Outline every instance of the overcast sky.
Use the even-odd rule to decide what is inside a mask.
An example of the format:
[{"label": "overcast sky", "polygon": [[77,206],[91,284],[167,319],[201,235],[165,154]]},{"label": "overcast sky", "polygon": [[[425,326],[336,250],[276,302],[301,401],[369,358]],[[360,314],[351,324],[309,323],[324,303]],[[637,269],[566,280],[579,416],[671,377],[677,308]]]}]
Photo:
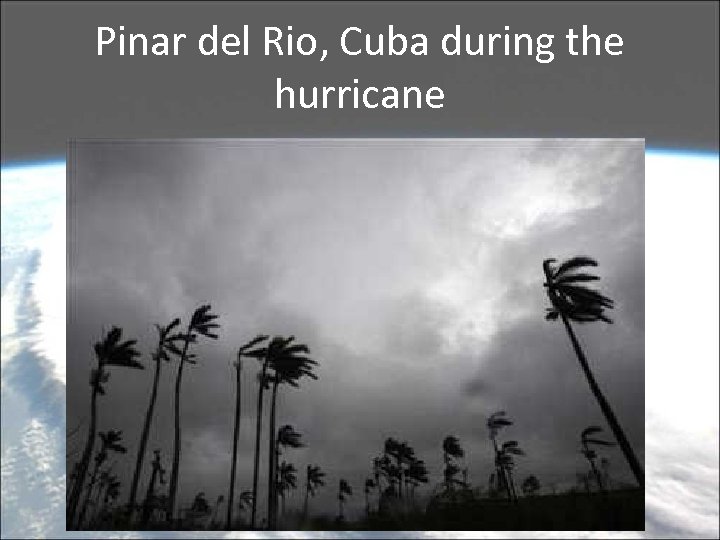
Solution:
[{"label": "overcast sky", "polygon": [[[130,453],[118,459],[114,470],[129,480],[152,381],[155,326],[179,315],[185,323],[195,306],[210,302],[222,325],[219,341],[203,340],[196,350],[200,361],[184,373],[182,402],[182,454],[179,494],[182,507],[201,489],[211,499],[227,494],[234,406],[233,359],[238,346],[258,333],[293,335],[311,347],[319,379],[281,390],[277,424],[290,423],[303,434],[307,447],[284,455],[303,473],[307,463],[318,463],[328,474],[328,486],[320,491],[312,508],[334,512],[338,478],[347,478],[356,492],[350,507],[363,508],[362,485],[387,436],[407,441],[427,463],[432,481],[423,491],[429,494],[442,477],[442,439],[449,434],[461,438],[471,481],[485,487],[494,462],[484,420],[501,408],[516,422],[502,436],[518,440],[528,455],[517,459],[517,477],[535,474],[545,486],[571,484],[586,465],[579,451],[579,432],[591,423],[606,426],[561,325],[544,321],[543,258],[587,254],[599,260],[600,288],[616,302],[613,325],[584,325],[577,330],[600,384],[641,460],[644,454],[644,260],[643,199],[644,149],[642,141],[382,141],[225,141],[78,142],[72,166],[69,242],[71,258],[67,362],[68,430],[88,421],[92,344],[112,325],[120,325],[129,337],[138,339],[147,370],[114,370],[100,403],[100,429],[123,429]],[[257,365],[248,359],[244,373],[238,490],[251,488]],[[146,463],[159,447],[169,472],[172,447],[172,389],[177,363],[165,364]],[[608,450],[611,476],[621,481],[632,478],[619,450]],[[72,461],[79,457],[83,434],[67,442]],[[288,507],[302,505],[301,489],[289,498]]]}]

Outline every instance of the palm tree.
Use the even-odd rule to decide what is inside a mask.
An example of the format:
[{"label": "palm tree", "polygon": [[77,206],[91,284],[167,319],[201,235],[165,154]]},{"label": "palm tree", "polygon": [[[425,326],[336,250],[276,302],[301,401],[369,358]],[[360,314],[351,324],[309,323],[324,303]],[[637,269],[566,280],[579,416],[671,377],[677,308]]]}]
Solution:
[{"label": "palm tree", "polygon": [[584,255],[569,259],[556,267],[552,266],[556,259],[546,259],[543,263],[543,268],[546,279],[545,285],[552,307],[547,309],[546,319],[552,321],[561,319],[569,336],[576,355],[593,393],[640,487],[644,487],[644,472],[611,407],[602,392],[591,371],[587,360],[569,321],[580,323],[600,321],[608,323],[612,322],[605,314],[605,310],[613,308],[613,301],[596,290],[586,287],[583,283],[599,280],[597,276],[580,271],[584,267],[597,267],[597,261]]},{"label": "palm tree", "polygon": [[180,318],[175,318],[169,325],[165,326],[156,325],[158,333],[158,341],[156,350],[152,357],[155,364],[155,370],[150,399],[147,410],[137,454],[135,468],[131,484],[127,508],[130,521],[134,512],[138,486],[153,416],[157,395],[162,362],[170,362],[169,352],[180,355],[175,342],[183,339],[180,334],[170,334],[174,329],[180,325]]},{"label": "palm tree", "polygon": [[385,440],[384,450],[385,454],[396,460],[395,468],[390,471],[391,475],[397,479],[398,487],[398,495],[402,500],[403,494],[403,478],[405,470],[403,466],[411,464],[415,458],[413,449],[405,442],[400,442],[391,437]]},{"label": "palm tree", "polygon": [[454,486],[454,476],[460,470],[454,461],[464,457],[464,451],[461,446],[458,438],[454,436],[447,436],[443,441],[443,457],[445,465],[445,487],[448,492],[452,490]]},{"label": "palm tree", "polygon": [[247,491],[241,492],[238,498],[238,510],[241,515],[247,508],[252,506],[252,491]]},{"label": "palm tree", "polygon": [[[301,440],[301,434],[295,431],[291,425],[284,425],[278,430],[275,443],[274,461],[275,459],[274,468],[276,480],[275,486],[278,486],[280,481],[279,476],[279,460],[282,448],[300,448],[304,446]],[[275,494],[273,501],[273,515],[275,515],[277,508],[277,504],[278,494]]]},{"label": "palm tree", "polygon": [[326,473],[322,471],[319,466],[307,465],[306,472],[306,486],[303,515],[307,518],[308,512],[308,503],[309,497],[314,497],[317,489],[321,486],[325,486],[324,479]]},{"label": "palm tree", "polygon": [[519,446],[518,441],[508,441],[502,444],[498,458],[499,467],[504,471],[506,480],[509,485],[512,500],[517,501],[517,496],[512,475],[512,470],[514,467],[514,460],[513,455],[525,455],[524,451]]},{"label": "palm tree", "polygon": [[231,530],[235,485],[238,444],[241,413],[241,380],[242,360],[244,356],[254,356],[263,353],[262,349],[253,348],[259,344],[268,339],[268,337],[263,335],[259,335],[239,348],[234,366],[236,371],[236,398],[233,437],[233,444],[231,468],[230,482],[226,520],[226,529]]},{"label": "palm tree", "polygon": [[141,354],[135,349],[136,340],[121,341],[122,335],[122,329],[113,326],[103,339],[94,345],[94,350],[97,362],[97,367],[91,371],[90,384],[92,388],[90,422],[88,428],[88,435],[71,493],[68,501],[66,515],[66,524],[69,529],[76,525],[75,521],[76,513],[90,462],[95,441],[97,425],[97,397],[106,394],[103,386],[109,379],[110,373],[106,371],[106,367],[113,366],[137,369],[144,369],[144,366],[134,358]]},{"label": "palm tree", "polygon": [[410,487],[409,494],[411,500],[413,500],[416,487],[421,484],[424,484],[428,482],[428,472],[423,460],[413,459],[409,464],[404,474],[405,475],[406,491],[408,486]]},{"label": "palm tree", "polygon": [[175,384],[174,403],[174,428],[173,459],[168,493],[167,520],[172,521],[174,513],[178,482],[181,446],[180,411],[180,398],[183,370],[185,363],[196,364],[195,356],[188,352],[190,343],[197,343],[198,336],[202,335],[216,340],[218,336],[212,330],[220,327],[217,323],[213,322],[218,316],[210,313],[211,305],[202,305],[195,310],[189,322],[185,333],[181,335],[183,347],[180,353],[180,360]]},{"label": "palm tree", "polygon": [[490,439],[493,444],[496,468],[496,479],[499,490],[505,488],[509,499],[512,499],[509,482],[505,474],[505,470],[501,464],[502,459],[500,449],[497,443],[497,436],[500,430],[504,427],[510,426],[514,423],[506,417],[506,411],[498,411],[489,416],[487,421],[487,425],[489,432]]},{"label": "palm tree", "polygon": [[122,432],[111,430],[107,432],[100,432],[99,437],[101,441],[101,448],[95,458],[95,466],[88,486],[86,491],[86,495],[82,505],[77,524],[79,529],[83,524],[92,492],[96,482],[100,477],[99,472],[102,465],[108,458],[109,452],[126,453],[127,449],[121,444],[122,438]]},{"label": "palm tree", "polygon": [[[288,491],[292,489],[296,489],[297,483],[297,471],[294,465],[284,461],[279,465],[276,486],[277,491],[282,503],[281,511],[282,510],[283,515],[285,510],[285,496]],[[274,519],[278,519],[276,515]]]},{"label": "palm tree", "polygon": [[258,397],[256,413],[256,433],[254,461],[252,495],[251,528],[255,529],[257,502],[258,481],[259,473],[259,461],[260,443],[262,423],[263,395],[264,391],[270,389],[270,378],[267,373],[267,349],[264,350],[263,361],[261,373],[258,374]]},{"label": "palm tree", "polygon": [[604,446],[608,447],[616,445],[614,443],[593,437],[594,435],[603,431],[602,427],[596,426],[589,426],[581,432],[581,437],[582,453],[589,463],[593,474],[595,478],[600,492],[605,490],[601,475],[596,465],[595,460],[597,456],[596,451],[591,448],[591,445]]},{"label": "palm tree", "polygon": [[276,482],[275,459],[275,430],[276,408],[278,389],[280,384],[287,384],[296,388],[303,377],[318,379],[313,370],[317,362],[304,355],[309,353],[309,348],[303,344],[293,344],[294,336],[288,338],[275,337],[268,346],[268,366],[273,369],[271,407],[270,414],[269,439],[268,510],[268,525],[271,529],[276,527],[276,507],[277,497],[275,493]]},{"label": "palm tree", "polygon": [[521,488],[525,496],[534,496],[540,489],[540,483],[536,476],[530,475],[524,479],[521,485]]},{"label": "palm tree", "polygon": [[343,522],[344,518],[344,503],[346,500],[346,496],[352,496],[352,489],[349,483],[345,479],[340,479],[339,482],[338,495],[339,511],[338,520]]},{"label": "palm tree", "polygon": [[373,459],[373,474],[375,486],[377,490],[377,501],[378,513],[380,510],[380,505],[382,493],[381,478],[384,472],[383,467],[383,457],[377,457]]},{"label": "palm tree", "polygon": [[155,492],[155,486],[158,480],[160,484],[164,484],[165,480],[164,476],[166,472],[161,463],[159,450],[154,450],[154,459],[152,463],[152,472],[150,481],[148,485],[143,506],[141,522],[142,527],[146,527],[152,512],[157,506],[158,501]]},{"label": "palm tree", "polygon": [[367,478],[365,481],[364,490],[366,513],[368,517],[370,514],[370,500],[369,498],[370,494],[375,487],[375,483],[373,479]]}]

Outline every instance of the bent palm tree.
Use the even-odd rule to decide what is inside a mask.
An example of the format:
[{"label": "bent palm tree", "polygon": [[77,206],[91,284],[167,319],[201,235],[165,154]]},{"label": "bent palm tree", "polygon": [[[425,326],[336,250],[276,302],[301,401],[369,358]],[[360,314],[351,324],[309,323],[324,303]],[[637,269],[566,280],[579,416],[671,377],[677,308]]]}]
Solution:
[{"label": "bent palm tree", "polygon": [[231,529],[235,487],[237,456],[239,432],[241,413],[241,380],[242,360],[244,356],[251,356],[263,354],[263,349],[252,349],[267,339],[267,336],[259,335],[239,348],[236,361],[234,365],[236,372],[236,398],[233,437],[233,444],[231,470],[226,520],[226,529]]},{"label": "bent palm tree", "polygon": [[[295,431],[291,425],[284,425],[279,429],[276,437],[274,457],[275,460],[274,467],[276,481],[275,485],[276,489],[280,484],[279,458],[280,458],[282,448],[300,448],[304,446],[301,440],[301,434]],[[273,501],[273,516],[276,512],[278,495],[277,492]]]},{"label": "bent palm tree", "polygon": [[275,430],[276,408],[278,389],[280,384],[287,384],[296,388],[303,377],[318,379],[313,370],[317,362],[304,355],[309,353],[309,348],[303,344],[293,344],[294,336],[288,338],[275,337],[268,346],[268,366],[273,369],[272,388],[269,434],[270,438],[269,442],[268,507],[268,525],[271,529],[276,527],[276,507],[277,499],[276,495],[275,438]]},{"label": "bent palm tree", "polygon": [[459,467],[455,464],[455,460],[459,459],[464,457],[464,451],[461,446],[458,438],[454,436],[447,436],[443,441],[443,458],[445,465],[444,475],[445,479],[445,486],[446,492],[452,491],[454,487],[454,477],[459,471]]},{"label": "bent palm tree", "polygon": [[614,446],[614,443],[600,439],[594,438],[593,435],[603,431],[601,427],[597,426],[590,426],[581,432],[582,453],[589,463],[593,474],[595,478],[600,491],[604,491],[605,487],[604,487],[601,475],[596,465],[595,460],[597,456],[596,451],[591,448],[591,445],[604,446]]},{"label": "bent palm tree", "polygon": [[306,486],[303,515],[307,518],[308,512],[308,501],[309,497],[314,497],[318,488],[325,485],[324,480],[326,473],[322,471],[319,466],[308,465],[306,469]]},{"label": "bent palm tree", "polygon": [[412,459],[405,471],[405,478],[406,490],[408,493],[410,500],[413,501],[414,499],[415,490],[418,485],[428,483],[428,472],[423,460],[417,459]]},{"label": "bent palm tree", "polygon": [[122,335],[122,329],[113,326],[103,339],[94,345],[94,350],[97,362],[97,367],[91,371],[90,384],[92,389],[90,422],[88,428],[88,434],[84,450],[76,472],[76,478],[68,501],[66,513],[66,526],[71,529],[75,524],[75,518],[80,498],[84,485],[94,445],[97,426],[97,397],[106,393],[103,386],[109,379],[110,374],[106,371],[107,367],[114,366],[138,369],[144,369],[144,366],[134,359],[141,354],[135,348],[136,340],[121,341]]},{"label": "bent palm tree", "polygon": [[512,474],[512,470],[514,467],[514,460],[513,455],[523,456],[525,453],[519,446],[518,441],[508,441],[502,444],[498,458],[499,465],[503,470],[511,492],[513,500],[517,501],[517,497]]},{"label": "bent palm tree", "polygon": [[346,501],[346,497],[352,496],[352,488],[348,482],[344,479],[339,479],[338,496],[339,511],[338,520],[343,522],[344,518],[344,502]]},{"label": "bent palm tree", "polygon": [[375,487],[375,481],[371,478],[367,478],[365,481],[364,490],[365,502],[365,506],[366,516],[370,516],[370,495],[372,491]]},{"label": "bent palm tree", "polygon": [[542,263],[546,280],[544,284],[552,307],[547,309],[546,319],[552,321],[561,319],[569,336],[576,355],[593,393],[639,485],[644,488],[644,472],[609,403],[602,392],[591,371],[587,360],[570,323],[572,321],[580,323],[602,321],[608,323],[612,322],[605,314],[605,310],[613,308],[613,301],[596,290],[586,287],[583,283],[599,280],[597,276],[581,271],[584,267],[597,267],[597,262],[589,257],[580,256],[569,259],[556,267],[552,266],[556,259],[547,259]]},{"label": "bent palm tree", "polygon": [[165,326],[156,325],[158,333],[158,344],[152,359],[155,363],[155,370],[150,399],[147,410],[137,454],[135,468],[131,484],[127,507],[128,515],[131,521],[134,512],[138,486],[153,416],[157,395],[162,363],[171,361],[168,353],[181,354],[174,343],[183,337],[179,334],[171,335],[172,331],[180,324],[180,318],[175,318],[169,325]]},{"label": "bent palm tree", "polygon": [[257,504],[257,498],[259,471],[260,445],[262,426],[263,396],[264,391],[270,390],[271,378],[267,373],[267,353],[265,352],[261,371],[258,375],[258,397],[256,413],[256,430],[252,493],[251,524],[253,530],[255,527]]},{"label": "bent palm tree", "polygon": [[513,498],[510,490],[510,486],[504,468],[501,464],[502,458],[500,449],[497,443],[497,436],[501,428],[514,424],[511,420],[507,419],[505,411],[497,411],[490,416],[487,421],[487,425],[489,432],[489,437],[493,444],[496,469],[496,480],[499,489],[505,489],[509,499]]},{"label": "bent palm tree", "polygon": [[167,521],[173,520],[177,492],[181,446],[180,411],[180,398],[183,370],[185,363],[196,364],[195,355],[189,354],[189,343],[197,343],[198,336],[202,335],[216,340],[218,336],[212,330],[220,327],[217,323],[213,322],[218,316],[210,313],[211,305],[203,305],[195,310],[189,322],[185,333],[181,335],[183,347],[180,353],[180,360],[175,384],[174,403],[174,426],[173,459],[168,493],[167,514]]}]

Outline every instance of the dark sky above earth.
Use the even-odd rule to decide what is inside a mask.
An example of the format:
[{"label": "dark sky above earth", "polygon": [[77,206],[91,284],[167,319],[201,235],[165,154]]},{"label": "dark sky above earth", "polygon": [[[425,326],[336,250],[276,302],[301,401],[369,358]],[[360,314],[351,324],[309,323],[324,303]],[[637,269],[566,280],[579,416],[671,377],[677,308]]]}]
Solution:
[{"label": "dark sky above earth", "polygon": [[[600,141],[358,140],[277,141],[78,142],[72,165],[69,240],[71,257],[67,373],[67,429],[84,426],[67,444],[72,460],[78,458],[89,410],[92,345],[112,324],[122,326],[128,337],[137,338],[147,370],[114,370],[100,405],[100,429],[122,429],[130,452],[117,460],[115,471],[129,481],[152,379],[155,325],[179,316],[185,321],[196,306],[210,302],[221,326],[219,340],[204,340],[196,348],[199,362],[184,373],[182,402],[182,455],[179,498],[183,506],[201,489],[211,498],[227,493],[235,393],[232,364],[238,346],[258,333],[290,335],[309,345],[318,364],[318,381],[304,381],[300,389],[282,388],[277,425],[289,423],[302,433],[308,447],[284,455],[301,471],[314,462],[328,472],[328,486],[320,491],[312,508],[334,512],[338,478],[346,478],[355,489],[351,512],[363,508],[362,485],[387,436],[408,441],[429,467],[431,482],[423,491],[428,494],[442,480],[442,439],[451,434],[461,438],[471,482],[485,486],[493,464],[485,422],[489,414],[502,408],[516,422],[502,435],[518,440],[528,455],[517,459],[517,477],[535,474],[544,486],[568,487],[587,466],[579,452],[579,431],[591,424],[605,425],[561,325],[544,321],[543,258],[587,254],[599,260],[600,288],[616,302],[613,325],[598,323],[577,328],[599,381],[641,459],[644,453],[644,148],[641,140]],[[249,359],[244,371],[238,490],[251,488],[257,365]],[[161,448],[168,471],[172,446],[172,389],[177,363],[165,364],[149,450]],[[609,449],[611,475],[620,481],[631,477],[618,449]],[[301,506],[301,489],[289,498],[288,507]]]}]

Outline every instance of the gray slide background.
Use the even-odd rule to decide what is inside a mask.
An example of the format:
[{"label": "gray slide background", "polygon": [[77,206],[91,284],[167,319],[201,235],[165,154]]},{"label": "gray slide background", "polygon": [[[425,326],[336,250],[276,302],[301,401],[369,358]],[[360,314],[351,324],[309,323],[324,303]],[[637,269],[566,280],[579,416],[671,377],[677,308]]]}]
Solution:
[{"label": "gray slide background", "polygon": [[[64,155],[67,138],[332,136],[533,137],[646,137],[648,146],[714,150],[718,147],[718,111],[717,2],[417,2],[304,2],[73,3],[7,2],[2,3],[3,163]],[[444,110],[279,110],[275,109],[275,76],[291,85],[346,85],[356,76],[362,85],[439,85],[446,91]],[[556,34],[554,62],[540,65],[528,57],[446,57],[440,51],[439,40],[457,24],[470,33],[495,33],[507,25],[516,32]],[[96,56],[96,27],[122,25],[129,32],[188,33],[187,49],[179,57]],[[429,57],[347,56],[340,51],[339,38],[344,28],[354,25],[372,33],[384,32],[390,23],[403,33],[425,32],[430,41]],[[329,55],[323,64],[315,57],[265,57],[262,53],[262,30],[265,25],[293,26],[293,32],[312,32]],[[623,56],[572,57],[563,51],[567,27],[581,28],[584,23],[600,34],[619,33],[624,39]],[[240,33],[243,23],[251,26],[251,55],[247,57],[202,57],[189,39],[208,31],[214,23],[224,32]]]}]

